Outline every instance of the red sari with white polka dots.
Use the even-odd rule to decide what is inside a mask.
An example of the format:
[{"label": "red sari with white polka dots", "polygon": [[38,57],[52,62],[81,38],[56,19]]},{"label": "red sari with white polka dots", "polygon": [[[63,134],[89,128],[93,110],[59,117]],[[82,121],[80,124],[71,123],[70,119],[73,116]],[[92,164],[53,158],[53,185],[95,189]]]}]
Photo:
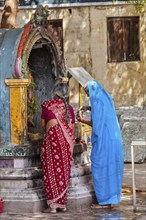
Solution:
[{"label": "red sari with white polka dots", "polygon": [[[66,112],[64,102],[60,99],[52,99],[54,100],[45,101],[42,105],[55,115],[55,117],[59,123],[49,128],[44,137],[41,154],[41,160],[43,168],[44,176],[44,186],[48,205],[52,208],[65,208],[67,199],[67,190],[69,185],[70,179],[70,175],[72,156],[73,147],[75,142],[74,136],[72,132],[72,126],[70,122],[70,124],[65,121],[65,114]],[[70,113],[70,118],[72,117]]]}]

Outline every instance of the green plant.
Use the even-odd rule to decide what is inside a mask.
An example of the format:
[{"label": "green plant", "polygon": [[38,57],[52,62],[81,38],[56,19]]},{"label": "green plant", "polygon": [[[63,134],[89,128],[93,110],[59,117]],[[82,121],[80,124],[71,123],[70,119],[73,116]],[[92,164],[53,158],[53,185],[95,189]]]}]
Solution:
[{"label": "green plant", "polygon": [[36,88],[37,88],[35,83],[33,82],[32,81],[27,89],[27,119],[28,123],[30,123],[33,127],[34,125],[34,121],[33,123],[35,113],[39,110],[39,107],[37,103],[37,97],[35,96],[35,92]]},{"label": "green plant", "polygon": [[[139,12],[142,12],[144,10],[146,2],[146,0],[128,0],[125,2],[130,2],[136,5],[137,8]],[[112,2],[115,2],[119,0],[117,0],[112,0]]]}]

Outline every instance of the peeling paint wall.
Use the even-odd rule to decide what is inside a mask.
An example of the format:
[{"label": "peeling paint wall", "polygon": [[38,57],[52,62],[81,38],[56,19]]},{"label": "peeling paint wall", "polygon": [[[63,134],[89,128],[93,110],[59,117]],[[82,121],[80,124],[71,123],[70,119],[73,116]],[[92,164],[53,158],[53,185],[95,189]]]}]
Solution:
[{"label": "peeling paint wall", "polygon": [[[139,14],[136,9],[134,5],[122,4],[124,5],[103,5],[80,7],[76,7],[52,8],[50,14],[50,19],[63,19],[63,28],[64,54],[67,61],[69,67],[83,66],[112,96],[115,102],[115,105],[119,107],[121,106],[138,105],[145,105],[144,100],[144,95],[146,92],[146,76],[144,63],[145,59],[144,49],[145,47],[145,12]],[[140,61],[133,62],[109,63],[107,61],[107,17],[112,17],[116,16],[140,16]],[[17,26],[22,27],[30,18],[33,9],[19,9],[17,20]],[[73,84],[71,90],[75,87],[76,83],[72,80]],[[73,96],[72,96],[73,101],[77,99]]]}]

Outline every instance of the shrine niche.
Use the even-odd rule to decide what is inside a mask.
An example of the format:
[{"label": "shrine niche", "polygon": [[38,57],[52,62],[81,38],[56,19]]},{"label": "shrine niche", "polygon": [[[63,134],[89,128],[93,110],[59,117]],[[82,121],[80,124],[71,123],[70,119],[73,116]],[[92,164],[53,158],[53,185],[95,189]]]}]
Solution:
[{"label": "shrine niche", "polygon": [[[2,132],[2,138],[4,142],[8,142],[14,144],[24,144],[29,138],[29,133],[39,133],[40,129],[40,107],[42,102],[46,99],[50,99],[52,96],[52,91],[54,83],[57,79],[65,76],[66,72],[63,56],[62,47],[62,31],[61,26],[58,28],[53,26],[54,22],[47,20],[49,15],[49,11],[47,6],[38,6],[35,13],[32,15],[31,19],[28,24],[26,24],[24,28],[20,29],[6,30],[2,33],[2,37],[6,36],[9,40],[9,42],[4,41],[5,47],[5,51],[7,49],[9,53],[8,57],[11,68],[5,72],[3,78],[6,84],[4,85],[5,91],[3,91],[10,101],[10,110],[8,104],[7,106],[4,100],[3,100],[5,108],[6,108],[10,115],[10,118],[7,126],[11,126],[11,132],[8,137],[4,137],[7,129],[4,125],[1,126]],[[18,89],[17,97],[13,92],[13,88]],[[8,87],[10,87],[10,97],[8,97]],[[14,105],[18,107],[17,110],[19,111],[14,110]],[[55,22],[61,25],[61,21]],[[2,71],[6,68],[2,65]],[[9,43],[10,49],[6,47]],[[9,54],[11,49],[11,55]],[[5,53],[4,56],[7,56]],[[4,57],[2,58],[4,61]]]},{"label": "shrine niche", "polygon": [[[40,155],[42,140],[40,125],[41,117],[41,103],[46,99],[52,98],[52,92],[55,81],[63,77],[67,77],[67,72],[63,56],[62,24],[62,20],[48,20],[49,14],[48,7],[39,6],[29,22],[23,28],[15,29],[1,29],[0,32],[0,83],[1,81],[0,93],[0,118],[0,181],[5,183],[1,185],[0,198],[4,199],[4,211],[12,212],[15,210],[20,213],[25,212],[35,212],[42,211],[46,205],[46,200],[43,187],[42,178],[42,171],[40,161]],[[71,182],[68,194],[68,207],[75,210],[77,207],[90,205],[94,196],[93,187],[91,181],[91,176],[90,165],[80,166],[83,147],[81,143],[76,143],[74,150],[74,163],[72,167],[71,178]],[[75,188],[78,183],[79,188]]]},{"label": "shrine niche", "polygon": [[17,208],[18,212],[28,211],[29,212],[35,212],[39,210],[43,210],[46,204],[42,181],[42,171],[40,161],[40,153],[42,141],[42,137],[37,136],[37,140],[31,139],[30,133],[33,134],[40,134],[40,113],[41,115],[40,106],[43,101],[52,97],[52,91],[55,81],[67,75],[63,57],[62,44],[62,20],[57,20],[56,22],[48,20],[49,12],[48,7],[38,6],[38,7],[28,23],[23,28],[9,29],[0,29],[0,84],[1,82],[0,92],[0,122],[0,181],[5,183],[1,186],[0,196],[5,202],[4,211],[12,211]]}]

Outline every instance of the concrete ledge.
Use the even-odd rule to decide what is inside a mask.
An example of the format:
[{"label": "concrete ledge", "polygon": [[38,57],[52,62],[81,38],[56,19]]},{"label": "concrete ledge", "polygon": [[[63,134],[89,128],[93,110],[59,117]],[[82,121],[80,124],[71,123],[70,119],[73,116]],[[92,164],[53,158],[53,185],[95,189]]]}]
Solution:
[{"label": "concrete ledge", "polygon": [[19,169],[13,168],[0,168],[0,180],[21,180],[36,179],[42,177],[43,173],[42,175],[42,169],[37,167],[34,167],[30,168]]},{"label": "concrete ledge", "polygon": [[5,180],[0,180],[0,189],[2,189],[4,185],[5,189],[11,188],[16,189],[20,188],[18,189],[25,189],[38,187],[42,187],[43,183],[42,184],[42,179],[36,179],[32,180],[16,180],[18,181],[12,180],[11,181]]},{"label": "concrete ledge", "polygon": [[96,202],[96,198],[94,192],[93,194],[91,193],[89,194],[85,194],[85,195],[81,197],[82,196],[74,198],[68,197],[67,204],[68,211],[69,210],[81,210],[87,208],[89,208],[90,207],[92,203]]},{"label": "concrete ledge", "polygon": [[44,200],[39,201],[41,200],[37,201],[12,201],[14,202],[10,201],[5,201],[3,205],[3,212],[16,213],[31,213],[42,212],[47,206],[46,201]]}]

